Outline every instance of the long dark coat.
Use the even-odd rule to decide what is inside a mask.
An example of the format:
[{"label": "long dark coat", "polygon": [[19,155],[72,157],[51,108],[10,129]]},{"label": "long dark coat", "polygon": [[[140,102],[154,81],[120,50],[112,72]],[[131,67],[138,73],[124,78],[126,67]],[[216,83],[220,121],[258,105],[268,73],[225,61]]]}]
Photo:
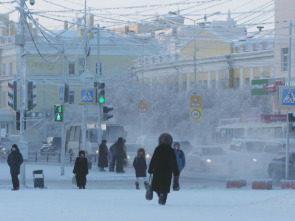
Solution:
[{"label": "long dark coat", "polygon": [[79,157],[77,157],[75,163],[73,171],[74,174],[79,175],[87,175],[88,173],[88,163],[87,158],[82,159]]},{"label": "long dark coat", "polygon": [[107,144],[101,143],[103,144],[100,144],[99,148],[99,152],[98,167],[108,167],[108,149],[106,145]]},{"label": "long dark coat", "polygon": [[20,153],[19,149],[14,150],[16,151],[11,151],[11,152],[8,157],[7,162],[10,167],[10,171],[11,173],[15,173],[19,174],[20,172],[20,166],[23,162],[23,158],[21,153]]},{"label": "long dark coat", "polygon": [[133,162],[133,166],[135,170],[136,176],[137,177],[146,177],[146,174],[147,166],[145,157],[135,157],[134,161]]},{"label": "long dark coat", "polygon": [[148,173],[153,174],[153,178],[152,185],[153,191],[157,192],[158,194],[161,193],[165,194],[170,192],[171,181],[173,172],[174,176],[178,176],[179,172],[174,152],[171,146],[164,144],[160,144],[155,150],[150,163]]}]

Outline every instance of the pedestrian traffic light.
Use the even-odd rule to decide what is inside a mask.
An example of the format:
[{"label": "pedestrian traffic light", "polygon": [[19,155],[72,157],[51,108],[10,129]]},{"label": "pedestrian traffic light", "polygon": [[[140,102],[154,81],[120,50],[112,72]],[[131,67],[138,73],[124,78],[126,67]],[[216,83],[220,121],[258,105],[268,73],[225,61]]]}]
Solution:
[{"label": "pedestrian traffic light", "polygon": [[114,109],[113,106],[108,105],[104,105],[103,108],[103,121],[107,121],[108,119],[113,118],[113,114],[108,113]]},{"label": "pedestrian traffic light", "polygon": [[8,89],[9,87],[8,96],[8,106],[10,106],[13,110],[17,110],[17,81],[12,81],[8,82]]},{"label": "pedestrian traffic light", "polygon": [[69,86],[70,85],[66,84],[64,86],[64,103],[68,103],[69,101]]},{"label": "pedestrian traffic light", "polygon": [[58,105],[54,105],[54,111],[55,121],[60,122],[64,121],[63,120],[63,105],[61,104],[56,104]]},{"label": "pedestrian traffic light", "polygon": [[290,132],[295,130],[295,124],[294,126],[295,120],[295,118],[294,113],[288,113],[288,118],[289,126],[289,130]]},{"label": "pedestrian traffic light", "polygon": [[[17,111],[16,114],[16,130],[20,130],[20,115],[21,117],[20,111]],[[26,130],[26,120],[23,121],[24,126],[24,130]],[[26,116],[26,113],[25,114]]]},{"label": "pedestrian traffic light", "polygon": [[94,82],[94,86],[96,89],[97,99],[96,103],[103,104],[105,103],[105,83],[103,82]]},{"label": "pedestrian traffic light", "polygon": [[29,111],[33,109],[36,105],[36,100],[35,100],[37,95],[35,91],[36,85],[36,83],[32,81],[28,81],[27,86],[27,108]]}]

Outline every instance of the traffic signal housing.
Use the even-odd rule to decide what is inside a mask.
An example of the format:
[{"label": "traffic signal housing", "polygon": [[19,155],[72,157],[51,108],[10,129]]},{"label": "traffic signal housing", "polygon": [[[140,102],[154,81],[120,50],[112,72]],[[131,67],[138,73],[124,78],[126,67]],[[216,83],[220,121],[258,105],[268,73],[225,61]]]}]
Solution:
[{"label": "traffic signal housing", "polygon": [[289,129],[290,132],[295,130],[295,118],[294,113],[288,113],[287,117],[288,115]]},{"label": "traffic signal housing", "polygon": [[36,100],[35,100],[37,95],[35,90],[36,86],[36,83],[33,81],[28,81],[27,86],[27,108],[29,111],[33,109],[36,105]]},{"label": "traffic signal housing", "polygon": [[113,114],[108,113],[114,109],[113,106],[108,105],[104,105],[103,108],[103,121],[107,121],[108,119],[113,118]]},{"label": "traffic signal housing", "polygon": [[8,82],[8,89],[9,87],[8,96],[8,106],[10,106],[13,110],[17,110],[17,81],[12,81]]},{"label": "traffic signal housing", "polygon": [[96,103],[103,104],[105,103],[105,83],[103,82],[94,82],[94,86],[96,89],[97,99]]},{"label": "traffic signal housing", "polygon": [[56,104],[58,105],[54,105],[54,115],[55,119],[53,119],[57,122],[62,122],[63,120],[63,105],[61,104]]}]

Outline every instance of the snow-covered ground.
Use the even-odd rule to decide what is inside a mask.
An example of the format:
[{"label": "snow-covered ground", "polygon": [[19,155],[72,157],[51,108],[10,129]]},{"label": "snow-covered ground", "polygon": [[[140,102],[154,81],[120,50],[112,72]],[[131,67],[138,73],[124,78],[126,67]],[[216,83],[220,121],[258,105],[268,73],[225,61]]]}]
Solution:
[{"label": "snow-covered ground", "polygon": [[157,197],[152,201],[147,201],[144,196],[145,190],[128,190],[116,189],[98,190],[88,189],[84,190],[62,189],[23,189],[19,191],[12,191],[5,189],[0,189],[1,198],[0,205],[1,211],[0,216],[1,220],[26,221],[38,221],[42,220],[55,221],[64,220],[78,221],[85,220],[89,221],[94,220],[118,221],[135,220],[145,221],[167,220],[172,221],[176,220],[183,221],[189,220],[224,221],[236,221],[263,220],[267,221],[288,220],[294,220],[295,214],[295,191],[290,191],[277,190],[265,191],[243,190],[228,190],[224,189],[216,190],[209,189],[203,190],[183,190],[169,194],[166,206],[161,206],[157,204]]}]

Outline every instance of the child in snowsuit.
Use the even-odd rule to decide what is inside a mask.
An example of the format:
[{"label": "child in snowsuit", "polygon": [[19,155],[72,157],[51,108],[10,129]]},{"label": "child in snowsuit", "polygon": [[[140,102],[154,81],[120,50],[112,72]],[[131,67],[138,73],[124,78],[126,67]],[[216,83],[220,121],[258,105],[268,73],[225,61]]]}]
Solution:
[{"label": "child in snowsuit", "polygon": [[135,186],[136,184],[136,189],[139,189],[139,179],[140,177],[144,178],[144,183],[146,190],[148,185],[146,178],[146,174],[147,166],[145,156],[146,156],[144,148],[139,148],[137,152],[137,156],[135,157],[133,162],[133,166],[135,170],[136,175],[136,179]]}]

